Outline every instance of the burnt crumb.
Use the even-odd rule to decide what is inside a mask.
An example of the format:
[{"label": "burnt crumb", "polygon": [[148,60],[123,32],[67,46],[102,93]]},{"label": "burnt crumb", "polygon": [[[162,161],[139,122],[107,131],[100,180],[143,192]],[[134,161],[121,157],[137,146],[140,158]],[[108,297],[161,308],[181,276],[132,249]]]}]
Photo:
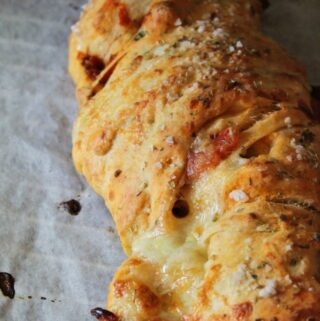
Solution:
[{"label": "burnt crumb", "polygon": [[188,203],[184,200],[183,200],[180,199],[175,202],[173,207],[172,210],[172,214],[177,218],[182,218],[186,217],[189,213],[189,207]]},{"label": "burnt crumb", "polygon": [[102,59],[95,55],[91,55],[82,53],[79,53],[79,59],[81,60],[81,64],[84,68],[87,75],[91,80],[95,80],[101,72],[105,67],[105,65]]},{"label": "burnt crumb", "polygon": [[31,299],[32,299],[32,296],[29,296],[26,298]]},{"label": "burnt crumb", "polygon": [[14,298],[15,294],[14,284],[15,280],[11,274],[4,272],[0,272],[0,288],[4,296],[6,296],[12,299]]},{"label": "burnt crumb", "polygon": [[115,232],[115,229],[111,226],[108,226],[107,231],[112,234],[116,233]]},{"label": "burnt crumb", "polygon": [[121,175],[122,171],[119,169],[117,169],[114,173],[114,177],[119,177]]},{"label": "burnt crumb", "polygon": [[249,213],[250,218],[254,219],[258,219],[258,215],[257,214],[252,212],[253,213]]},{"label": "burnt crumb", "polygon": [[47,300],[47,298],[45,297],[40,297],[41,300]]},{"label": "burnt crumb", "polygon": [[314,141],[315,135],[315,134],[308,129],[304,130],[303,130],[299,139],[299,142],[302,146],[307,147]]},{"label": "burnt crumb", "polygon": [[60,207],[64,209],[66,211],[71,215],[78,215],[81,210],[81,206],[80,202],[74,199],[71,199],[71,200],[63,202],[60,203],[59,206]]},{"label": "burnt crumb", "polygon": [[119,319],[116,315],[109,311],[101,308],[95,308],[91,310],[91,315],[97,318],[98,320],[103,321],[118,321]]}]

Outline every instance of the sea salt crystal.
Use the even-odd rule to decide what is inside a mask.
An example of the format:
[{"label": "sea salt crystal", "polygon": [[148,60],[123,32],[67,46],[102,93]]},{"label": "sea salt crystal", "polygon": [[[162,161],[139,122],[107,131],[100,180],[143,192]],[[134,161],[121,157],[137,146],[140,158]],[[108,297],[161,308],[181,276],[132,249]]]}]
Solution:
[{"label": "sea salt crystal", "polygon": [[187,40],[182,41],[180,43],[180,47],[183,49],[187,49],[194,48],[195,46],[195,44]]},{"label": "sea salt crystal", "polygon": [[234,200],[235,201],[239,202],[240,201],[247,201],[249,198],[247,194],[243,191],[239,189],[235,190],[233,190],[233,191],[229,193],[229,198]]},{"label": "sea salt crystal", "polygon": [[287,117],[284,119],[284,123],[289,127],[292,127],[292,122],[291,117]]},{"label": "sea salt crystal", "polygon": [[277,281],[275,280],[267,280],[267,281],[264,288],[259,291],[259,297],[261,298],[265,298],[273,296],[277,293]]},{"label": "sea salt crystal", "polygon": [[239,285],[245,279],[246,275],[246,265],[244,264],[240,264],[238,268],[232,275],[232,283],[235,285]]},{"label": "sea salt crystal", "polygon": [[243,48],[243,45],[241,41],[239,39],[236,43],[236,48]]},{"label": "sea salt crystal", "polygon": [[158,56],[160,56],[164,54],[166,50],[169,46],[170,45],[166,44],[165,45],[158,47],[154,50],[154,54]]},{"label": "sea salt crystal", "polygon": [[177,18],[174,24],[176,26],[181,26],[182,25],[182,21],[179,17],[178,20]]},{"label": "sea salt crystal", "polygon": [[155,167],[160,169],[163,168],[163,164],[160,162],[156,162],[155,165]]},{"label": "sea salt crystal", "polygon": [[79,31],[78,24],[79,23],[75,23],[75,24],[71,26],[71,31],[75,33],[77,33]]},{"label": "sea salt crystal", "polygon": [[167,136],[166,139],[166,143],[169,145],[174,145],[175,141],[173,136]]},{"label": "sea salt crystal", "polygon": [[213,35],[216,37],[220,37],[224,35],[224,33],[223,29],[219,28],[218,28],[213,31]]},{"label": "sea salt crystal", "polygon": [[200,25],[197,30],[200,34],[201,33],[205,31],[205,25]]},{"label": "sea salt crystal", "polygon": [[284,248],[285,252],[288,252],[292,250],[292,243],[287,243],[289,244],[286,244]]},{"label": "sea salt crystal", "polygon": [[219,23],[219,19],[220,18],[216,17],[213,19],[213,23],[216,23],[214,24]]}]

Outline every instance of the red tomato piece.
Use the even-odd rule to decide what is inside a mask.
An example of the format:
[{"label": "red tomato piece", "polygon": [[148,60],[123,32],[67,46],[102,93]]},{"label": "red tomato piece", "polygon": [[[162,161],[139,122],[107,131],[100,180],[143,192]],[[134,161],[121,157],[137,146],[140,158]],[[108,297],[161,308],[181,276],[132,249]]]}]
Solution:
[{"label": "red tomato piece", "polygon": [[197,178],[205,171],[211,168],[218,166],[220,162],[228,157],[236,148],[238,144],[239,140],[239,131],[237,127],[227,127],[220,132],[217,136],[213,138],[212,144],[204,151],[198,152],[190,151],[187,158],[187,177],[189,180]]},{"label": "red tomato piece", "polygon": [[125,5],[120,5],[119,8],[119,17],[120,25],[123,26],[128,26],[131,22],[131,20],[128,13],[127,9]]}]

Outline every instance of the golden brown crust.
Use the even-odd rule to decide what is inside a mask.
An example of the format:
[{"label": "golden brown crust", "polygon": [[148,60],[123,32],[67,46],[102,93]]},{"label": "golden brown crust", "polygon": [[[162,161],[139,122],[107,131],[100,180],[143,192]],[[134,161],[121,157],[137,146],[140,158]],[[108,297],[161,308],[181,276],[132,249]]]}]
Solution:
[{"label": "golden brown crust", "polygon": [[104,199],[114,218],[125,250],[131,256],[119,269],[110,288],[108,306],[121,320],[183,321],[294,321],[317,320],[320,314],[320,277],[319,273],[320,233],[319,162],[320,126],[310,118],[312,112],[309,89],[303,68],[275,43],[259,32],[260,4],[255,0],[206,0],[135,1],[95,0],[86,10],[70,40],[70,71],[75,81],[81,109],[74,128],[73,141],[73,157],[77,169]]}]

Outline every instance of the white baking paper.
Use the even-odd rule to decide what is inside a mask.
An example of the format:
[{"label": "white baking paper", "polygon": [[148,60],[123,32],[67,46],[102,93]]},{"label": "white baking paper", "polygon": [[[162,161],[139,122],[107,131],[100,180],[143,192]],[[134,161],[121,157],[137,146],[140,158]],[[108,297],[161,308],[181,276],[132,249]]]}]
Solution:
[{"label": "white baking paper", "polygon": [[[0,294],[0,321],[80,321],[93,320],[89,312],[91,308],[104,305],[108,285],[116,268],[125,258],[116,235],[112,231],[113,223],[102,201],[74,171],[71,156],[71,129],[77,110],[72,83],[67,74],[67,41],[70,27],[78,18],[82,1],[74,0],[0,0],[0,271],[12,273],[16,280],[16,297],[12,300]],[[314,84],[320,84],[320,0],[274,0],[264,16],[264,30],[287,47],[292,55],[300,59],[308,69],[310,81]],[[59,203],[77,197],[83,206],[79,216],[72,216],[57,208]]]}]

